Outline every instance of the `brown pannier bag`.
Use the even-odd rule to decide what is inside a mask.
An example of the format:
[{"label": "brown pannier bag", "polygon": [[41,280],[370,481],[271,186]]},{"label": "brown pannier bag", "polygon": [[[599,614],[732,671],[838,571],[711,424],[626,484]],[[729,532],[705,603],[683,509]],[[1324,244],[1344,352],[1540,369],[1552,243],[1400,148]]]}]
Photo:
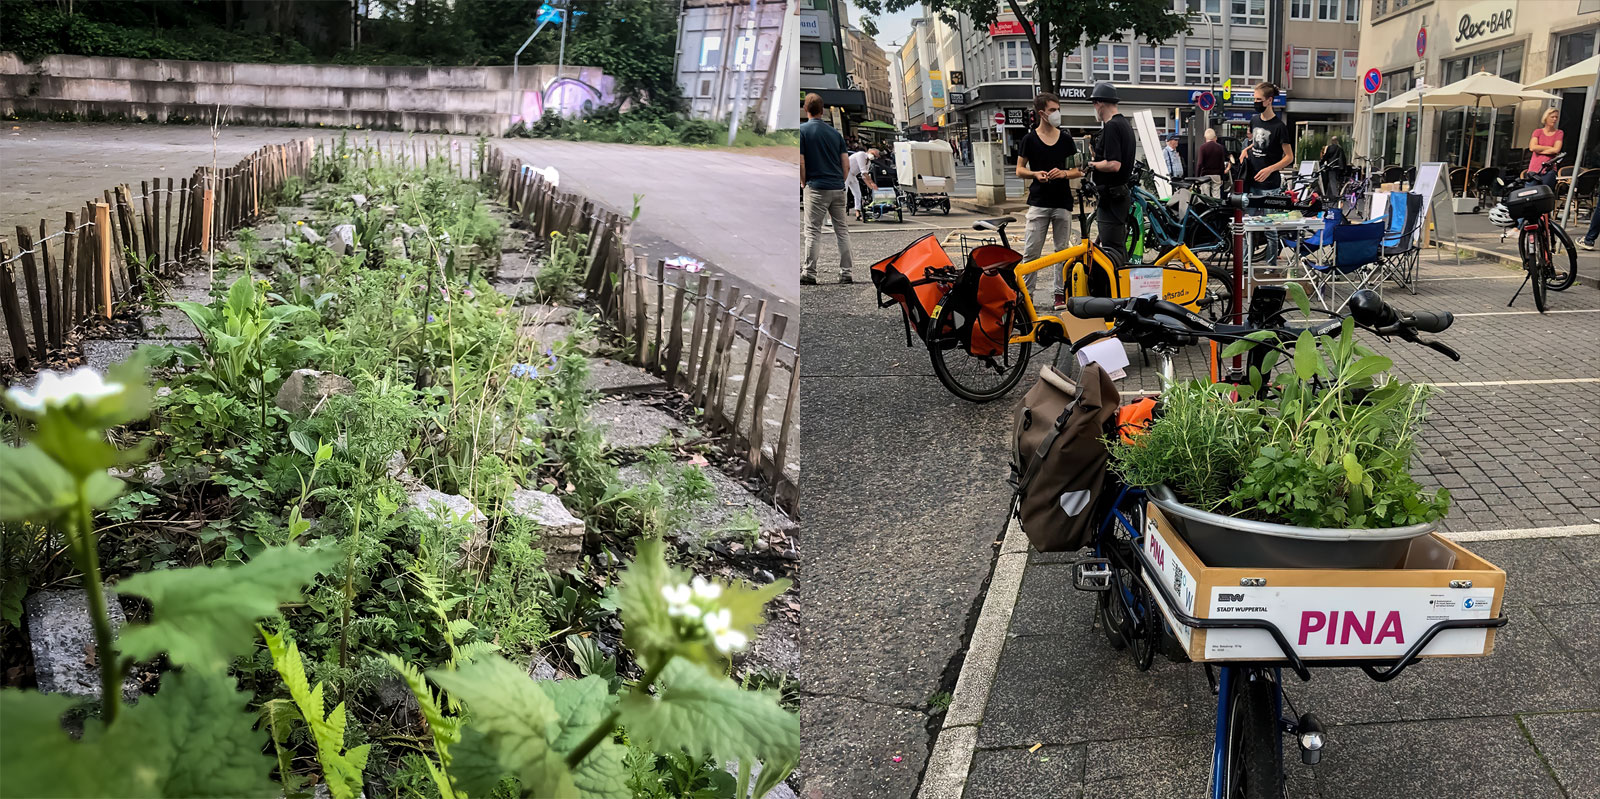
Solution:
[{"label": "brown pannier bag", "polygon": [[1105,487],[1109,455],[1105,439],[1114,433],[1120,396],[1111,378],[1097,363],[1090,363],[1082,370],[1081,379],[1076,383],[1052,366],[1042,367],[1040,380],[1029,390],[1015,414],[1012,473],[1017,487],[1012,502],[1021,527],[1037,552],[1065,552],[1078,550],[1093,541],[1098,504]]}]

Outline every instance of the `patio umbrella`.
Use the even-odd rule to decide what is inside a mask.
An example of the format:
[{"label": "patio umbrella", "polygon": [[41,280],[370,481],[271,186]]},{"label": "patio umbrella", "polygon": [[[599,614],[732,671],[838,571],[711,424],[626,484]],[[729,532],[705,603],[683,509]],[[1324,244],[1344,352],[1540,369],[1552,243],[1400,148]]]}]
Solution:
[{"label": "patio umbrella", "polygon": [[1524,88],[1532,90],[1581,88],[1587,89],[1574,166],[1573,179],[1569,181],[1569,187],[1563,213],[1563,227],[1570,222],[1571,207],[1575,196],[1576,178],[1581,169],[1581,158],[1587,141],[1597,96],[1600,92],[1600,55],[1596,55],[1557,72],[1541,80],[1527,84]]},{"label": "patio umbrella", "polygon": [[[1519,84],[1487,72],[1478,72],[1463,79],[1434,90],[1425,90],[1421,100],[1422,104],[1432,106],[1473,106],[1475,110],[1482,107],[1486,100],[1491,107],[1517,104],[1529,100],[1543,100],[1556,99],[1553,95],[1540,91],[1526,89]],[[1469,148],[1466,166],[1470,175],[1473,148],[1475,144],[1476,118],[1475,112],[1469,137]]]}]

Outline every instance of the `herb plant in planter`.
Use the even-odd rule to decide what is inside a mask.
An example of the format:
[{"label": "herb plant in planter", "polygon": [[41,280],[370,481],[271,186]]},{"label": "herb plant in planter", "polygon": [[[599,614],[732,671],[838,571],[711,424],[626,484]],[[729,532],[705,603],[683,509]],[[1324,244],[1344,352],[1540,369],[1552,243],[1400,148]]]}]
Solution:
[{"label": "herb plant in planter", "polygon": [[[1325,538],[1348,540],[1360,537],[1347,531],[1371,529],[1373,538],[1400,527],[1413,535],[1425,533],[1449,510],[1447,490],[1425,491],[1408,473],[1418,430],[1424,418],[1428,388],[1381,377],[1393,363],[1354,342],[1352,321],[1346,319],[1337,337],[1302,333],[1290,350],[1291,364],[1262,392],[1262,372],[1251,370],[1251,390],[1196,381],[1175,384],[1162,395],[1161,410],[1148,429],[1131,443],[1111,443],[1112,466],[1129,485],[1157,487],[1157,497],[1169,495],[1186,508],[1241,520],[1235,527],[1269,535],[1314,538],[1317,531],[1342,531]],[[1229,346],[1225,358],[1260,345],[1269,333]],[[1261,368],[1270,374],[1279,353],[1271,352]],[[1299,530],[1267,531],[1275,525]]]}]

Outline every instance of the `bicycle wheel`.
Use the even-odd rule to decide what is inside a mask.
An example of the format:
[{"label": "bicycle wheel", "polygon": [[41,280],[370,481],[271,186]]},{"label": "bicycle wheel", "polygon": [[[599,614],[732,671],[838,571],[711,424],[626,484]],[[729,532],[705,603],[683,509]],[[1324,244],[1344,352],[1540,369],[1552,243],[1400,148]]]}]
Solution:
[{"label": "bicycle wheel", "polygon": [[[928,344],[931,361],[936,376],[947,389],[958,397],[976,403],[988,402],[1002,397],[1018,384],[1026,368],[1032,349],[1032,342],[1007,343],[1002,352],[995,356],[970,355],[953,335],[940,336],[936,333],[930,336]],[[936,331],[961,329],[955,307],[946,303],[932,321],[931,330]],[[1026,323],[1021,314],[1014,314],[1014,334],[1027,334]]]},{"label": "bicycle wheel", "polygon": [[1519,250],[1525,269],[1533,276],[1527,281],[1531,286],[1536,308],[1541,314],[1546,311],[1546,284],[1544,278],[1548,268],[1548,256],[1543,235],[1538,230],[1531,231],[1524,229],[1519,236]]},{"label": "bicycle wheel", "polygon": [[1221,269],[1208,266],[1204,298],[1210,303],[1201,309],[1200,314],[1213,323],[1231,323],[1234,311],[1233,292],[1233,283],[1231,271],[1225,272]]},{"label": "bicycle wheel", "polygon": [[1284,791],[1282,739],[1279,721],[1277,686],[1263,670],[1224,666],[1234,670],[1228,702],[1227,736],[1223,776],[1225,783],[1223,795],[1229,799],[1283,799]]},{"label": "bicycle wheel", "polygon": [[1564,229],[1552,222],[1550,228],[1552,235],[1550,254],[1550,269],[1546,273],[1545,282],[1547,289],[1555,291],[1563,291],[1575,283],[1577,268],[1577,251],[1572,241]]}]

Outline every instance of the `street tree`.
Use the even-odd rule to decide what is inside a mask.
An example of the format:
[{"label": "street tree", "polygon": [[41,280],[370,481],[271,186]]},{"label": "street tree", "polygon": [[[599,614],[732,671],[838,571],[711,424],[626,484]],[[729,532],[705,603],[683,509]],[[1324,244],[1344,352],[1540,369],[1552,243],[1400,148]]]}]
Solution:
[{"label": "street tree", "polygon": [[[1153,45],[1190,31],[1190,20],[1184,13],[1174,13],[1172,0],[1005,0],[1003,7],[1019,19],[1028,22],[1022,27],[1034,57],[1035,73],[1041,91],[1057,92],[1060,72],[1051,61],[1050,52],[1066,53],[1084,43],[1091,48],[1103,41],[1123,41],[1130,33],[1134,39]],[[977,26],[986,26],[996,21],[1003,5],[990,0],[856,0],[856,6],[869,13],[895,12],[914,6],[925,5],[948,23],[954,24],[954,13],[964,14]]]}]

